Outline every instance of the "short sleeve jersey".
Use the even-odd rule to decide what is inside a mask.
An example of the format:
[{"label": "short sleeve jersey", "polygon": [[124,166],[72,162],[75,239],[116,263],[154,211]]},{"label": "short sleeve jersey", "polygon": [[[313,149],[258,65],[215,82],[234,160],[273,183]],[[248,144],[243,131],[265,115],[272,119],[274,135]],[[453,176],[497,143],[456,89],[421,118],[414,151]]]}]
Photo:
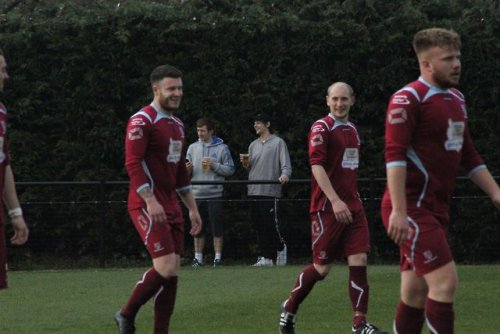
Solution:
[{"label": "short sleeve jersey", "polygon": [[176,191],[192,187],[190,179],[184,162],[185,156],[183,148],[185,144],[184,124],[177,118],[165,115],[153,103],[145,107],[131,117],[128,122],[125,143],[125,164],[130,180],[130,188],[128,202],[128,209],[132,210],[147,207],[138,192],[148,186],[153,190],[155,196],[166,212],[168,217],[170,212],[181,210]]},{"label": "short sleeve jersey", "polygon": [[[337,120],[330,114],[314,123],[310,129],[308,141],[309,161],[311,165],[320,165],[324,168],[335,191],[343,202],[344,201],[350,210],[356,210],[362,208],[362,204],[358,192],[356,178],[359,161],[360,138],[356,127],[350,122],[344,122]],[[331,203],[321,189],[313,176],[311,186],[311,195],[310,212],[313,213],[321,211],[332,212]]]},{"label": "short sleeve jersey", "polygon": [[[7,110],[5,106],[0,102],[0,189],[4,189],[4,183],[5,167],[10,163],[9,159],[7,135]],[[0,224],[4,223],[5,219],[4,211],[3,198],[4,197],[0,196]]]},{"label": "short sleeve jersey", "polygon": [[[391,97],[386,116],[385,145],[385,153],[386,167],[399,166],[406,166],[407,171],[406,182],[407,206],[417,208],[423,208],[436,213],[447,213],[449,209],[449,204],[454,188],[455,179],[461,167],[466,173],[472,174],[477,169],[485,167],[481,158],[475,149],[472,142],[467,124],[467,113],[464,95],[456,89],[452,88],[444,90],[430,85],[421,78],[398,91]],[[383,205],[391,205],[387,188],[383,200]]]}]

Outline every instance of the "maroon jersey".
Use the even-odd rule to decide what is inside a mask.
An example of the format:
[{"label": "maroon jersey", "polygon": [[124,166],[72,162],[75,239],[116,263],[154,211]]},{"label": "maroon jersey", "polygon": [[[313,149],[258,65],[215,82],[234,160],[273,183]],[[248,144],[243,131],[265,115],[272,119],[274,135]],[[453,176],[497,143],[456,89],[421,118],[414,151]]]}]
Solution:
[{"label": "maroon jersey", "polygon": [[[0,189],[4,189],[4,184],[5,168],[9,163],[8,145],[7,138],[7,110],[5,106],[0,102]],[[3,196],[0,196],[0,225],[6,222],[5,218],[3,200]]]},{"label": "maroon jersey", "polygon": [[[385,140],[385,153],[386,167],[399,166],[406,166],[407,170],[406,185],[407,206],[417,208],[423,208],[435,213],[447,213],[456,178],[460,168],[470,175],[478,169],[485,167],[481,158],[475,149],[471,140],[467,124],[467,114],[464,96],[457,90],[453,88],[444,90],[432,86],[420,78],[401,89],[392,96],[387,110]],[[390,199],[387,187],[383,199],[383,205],[390,205]]]},{"label": "maroon jersey", "polygon": [[191,187],[190,179],[184,162],[185,156],[183,148],[185,144],[184,125],[178,118],[165,115],[153,103],[142,109],[131,117],[128,123],[125,144],[125,164],[130,180],[130,188],[128,202],[128,211],[147,207],[138,192],[148,186],[152,189],[157,200],[163,206],[168,218],[178,222],[182,221],[182,215],[178,214],[181,210],[176,191]]},{"label": "maroon jersey", "polygon": [[[351,211],[363,208],[358,192],[356,181],[356,176],[359,163],[359,157],[360,139],[356,128],[352,123],[339,121],[329,114],[329,115],[317,121],[313,124],[309,133],[309,160],[311,165],[319,165],[323,166],[335,191],[342,201],[344,201]],[[310,212],[313,213],[321,211],[328,212],[333,212],[331,204],[313,177],[311,187],[311,195]]]}]

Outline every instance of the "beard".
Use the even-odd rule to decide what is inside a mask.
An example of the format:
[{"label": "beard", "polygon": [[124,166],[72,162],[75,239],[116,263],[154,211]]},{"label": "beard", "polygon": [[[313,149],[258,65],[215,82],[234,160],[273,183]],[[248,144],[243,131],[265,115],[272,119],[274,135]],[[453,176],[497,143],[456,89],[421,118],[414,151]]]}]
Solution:
[{"label": "beard", "polygon": [[457,77],[456,75],[456,80],[453,80],[454,76],[450,76],[452,75],[446,77],[442,75],[435,75],[434,78],[435,82],[437,83],[439,87],[446,89],[448,88],[457,87],[459,83],[460,75],[459,73]]},{"label": "beard", "polygon": [[160,101],[160,105],[162,109],[169,112],[173,112],[178,110],[179,108],[180,103],[174,102],[168,99],[163,99]]}]

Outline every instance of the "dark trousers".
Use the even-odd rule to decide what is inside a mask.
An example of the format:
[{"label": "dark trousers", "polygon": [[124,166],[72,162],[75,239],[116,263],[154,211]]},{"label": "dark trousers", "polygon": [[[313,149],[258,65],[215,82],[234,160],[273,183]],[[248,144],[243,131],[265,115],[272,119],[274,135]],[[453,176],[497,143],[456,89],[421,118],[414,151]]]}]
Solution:
[{"label": "dark trousers", "polygon": [[278,202],[276,198],[264,196],[250,196],[251,203],[250,208],[251,219],[253,224],[253,226],[257,233],[260,251],[260,255],[269,259],[276,260],[277,251],[282,250],[284,245],[284,241],[279,229],[278,218]]}]

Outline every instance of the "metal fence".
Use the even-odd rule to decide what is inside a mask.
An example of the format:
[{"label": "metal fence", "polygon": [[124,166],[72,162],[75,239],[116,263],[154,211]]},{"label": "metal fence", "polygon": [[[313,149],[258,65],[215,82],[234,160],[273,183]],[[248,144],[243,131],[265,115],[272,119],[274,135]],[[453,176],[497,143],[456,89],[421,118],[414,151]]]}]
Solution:
[{"label": "metal fence", "polygon": [[[92,182],[18,182],[17,186],[26,219],[30,227],[30,238],[27,244],[21,247],[8,246],[11,269],[123,266],[149,262],[148,256],[128,217],[126,206],[128,181],[96,181]],[[451,210],[453,223],[450,229],[450,241],[459,262],[498,262],[499,258],[496,242],[500,236],[498,214],[488,199],[465,178],[457,178],[458,187]],[[225,188],[224,205],[224,258],[226,263],[252,264],[258,254],[256,233],[251,226],[249,215],[249,200],[246,196],[246,186],[250,183],[276,183],[267,181],[226,180],[221,182],[198,182],[193,184],[208,184],[223,183]],[[280,224],[283,229],[289,252],[288,257],[291,263],[310,261],[309,194],[310,180],[291,180],[283,189],[284,194],[279,203],[281,214]],[[372,242],[371,262],[397,262],[397,249],[386,235],[380,219],[379,205],[385,184],[385,178],[359,178],[358,186],[365,208],[370,226]],[[188,262],[192,256],[192,238],[187,234],[184,262]],[[212,254],[211,243],[208,237],[205,245],[207,255]]]}]

